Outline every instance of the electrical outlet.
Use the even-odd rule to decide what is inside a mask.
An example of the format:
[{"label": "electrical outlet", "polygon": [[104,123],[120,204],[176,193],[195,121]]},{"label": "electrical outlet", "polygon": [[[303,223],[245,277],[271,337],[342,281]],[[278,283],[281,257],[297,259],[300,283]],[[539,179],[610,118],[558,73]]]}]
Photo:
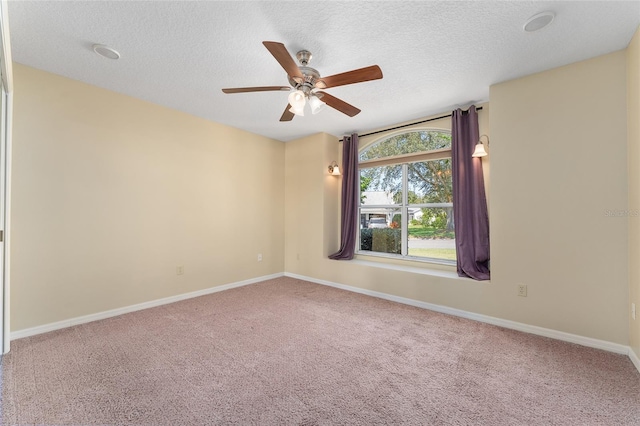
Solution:
[{"label": "electrical outlet", "polygon": [[523,297],[527,297],[527,285],[523,284],[519,284],[518,286],[518,290],[517,295]]},{"label": "electrical outlet", "polygon": [[179,275],[183,275],[184,273],[184,266],[177,266],[176,269],[176,274]]},{"label": "electrical outlet", "polygon": [[258,254],[257,257],[258,262],[261,262],[263,258],[262,255],[263,254]]},{"label": "electrical outlet", "polygon": [[631,305],[631,309],[632,319],[635,320],[636,318],[636,307],[635,303],[632,303]]}]

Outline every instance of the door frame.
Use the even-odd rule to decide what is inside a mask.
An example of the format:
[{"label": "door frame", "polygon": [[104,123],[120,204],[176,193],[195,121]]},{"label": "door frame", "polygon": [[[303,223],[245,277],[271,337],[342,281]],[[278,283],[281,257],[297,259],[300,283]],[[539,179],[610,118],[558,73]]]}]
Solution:
[{"label": "door frame", "polygon": [[4,91],[4,96],[0,95],[3,106],[1,119],[4,125],[4,131],[0,132],[0,159],[4,160],[0,163],[0,195],[4,202],[0,202],[0,207],[3,206],[3,211],[0,211],[0,228],[3,232],[3,241],[0,245],[0,266],[2,270],[0,274],[0,329],[1,337],[0,342],[2,346],[0,354],[8,353],[10,346],[10,304],[10,226],[11,174],[12,130],[13,86],[12,61],[9,32],[8,9],[8,0],[0,0],[0,40],[1,84]]}]

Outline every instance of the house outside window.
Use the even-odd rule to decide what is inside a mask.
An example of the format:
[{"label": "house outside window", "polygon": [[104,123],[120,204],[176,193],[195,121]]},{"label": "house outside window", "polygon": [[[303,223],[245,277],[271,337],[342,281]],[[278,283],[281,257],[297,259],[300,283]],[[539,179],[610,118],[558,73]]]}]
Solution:
[{"label": "house outside window", "polygon": [[360,201],[359,212],[360,222],[357,246],[358,254],[372,255],[411,260],[455,264],[455,253],[451,161],[451,135],[449,131],[433,129],[407,132],[384,138],[364,148],[359,155]]}]

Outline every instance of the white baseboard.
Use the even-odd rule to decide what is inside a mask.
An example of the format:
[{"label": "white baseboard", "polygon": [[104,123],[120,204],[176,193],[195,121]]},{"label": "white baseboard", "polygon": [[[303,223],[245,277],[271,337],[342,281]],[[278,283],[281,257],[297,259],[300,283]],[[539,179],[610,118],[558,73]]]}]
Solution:
[{"label": "white baseboard", "polygon": [[640,359],[633,349],[630,346],[629,351],[629,357],[634,365],[635,365],[636,369],[640,372]]},{"label": "white baseboard", "polygon": [[[604,350],[620,354],[629,355],[633,352],[629,347],[624,345],[545,328],[470,312],[462,310],[420,301],[370,290],[299,275],[285,272],[285,276],[341,289],[413,306],[442,313],[473,320],[515,330],[569,342],[585,346]],[[636,361],[632,360],[640,372],[639,365]]]},{"label": "white baseboard", "polygon": [[159,306],[222,291],[248,285],[267,280],[282,277],[284,273],[277,273],[271,275],[263,276],[233,283],[218,286],[192,292],[177,295],[110,310],[47,324],[17,331],[10,333],[10,339],[14,340],[77,325],[112,317],[132,312]]}]

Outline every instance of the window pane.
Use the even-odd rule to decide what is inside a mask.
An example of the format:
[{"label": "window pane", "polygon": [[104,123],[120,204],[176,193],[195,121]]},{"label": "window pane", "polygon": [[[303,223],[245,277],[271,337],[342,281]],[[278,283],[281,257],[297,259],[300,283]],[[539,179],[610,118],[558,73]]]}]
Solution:
[{"label": "window pane", "polygon": [[452,185],[451,158],[431,161],[411,163],[408,164],[408,204],[414,204],[439,203],[453,203]]},{"label": "window pane", "polygon": [[[366,148],[359,156],[360,161],[367,161],[360,170],[360,239],[358,243],[358,253],[383,253],[393,257],[430,260],[441,260],[450,263],[456,261],[453,210],[451,158],[441,158],[451,153],[442,151],[451,148],[451,136],[448,131],[429,130],[409,132],[384,139]],[[424,155],[418,157],[411,154],[426,154],[437,149],[433,156]],[[369,160],[382,160],[375,163]]]},{"label": "window pane", "polygon": [[360,153],[359,160],[363,161],[388,157],[405,154],[429,151],[451,147],[451,134],[446,132],[430,131],[418,131],[397,135],[381,141],[369,147]]},{"label": "window pane", "polygon": [[360,199],[361,205],[378,206],[400,204],[402,200],[401,194],[402,184],[402,165],[390,165],[388,166],[375,167],[360,170]]},{"label": "window pane", "polygon": [[401,224],[401,209],[361,207],[360,212],[360,251],[366,251],[396,254],[401,254],[402,240],[400,224]]},{"label": "window pane", "polygon": [[408,255],[412,256],[444,260],[456,260],[455,240],[453,214],[453,205],[447,207],[425,208],[409,208],[408,247]]}]

